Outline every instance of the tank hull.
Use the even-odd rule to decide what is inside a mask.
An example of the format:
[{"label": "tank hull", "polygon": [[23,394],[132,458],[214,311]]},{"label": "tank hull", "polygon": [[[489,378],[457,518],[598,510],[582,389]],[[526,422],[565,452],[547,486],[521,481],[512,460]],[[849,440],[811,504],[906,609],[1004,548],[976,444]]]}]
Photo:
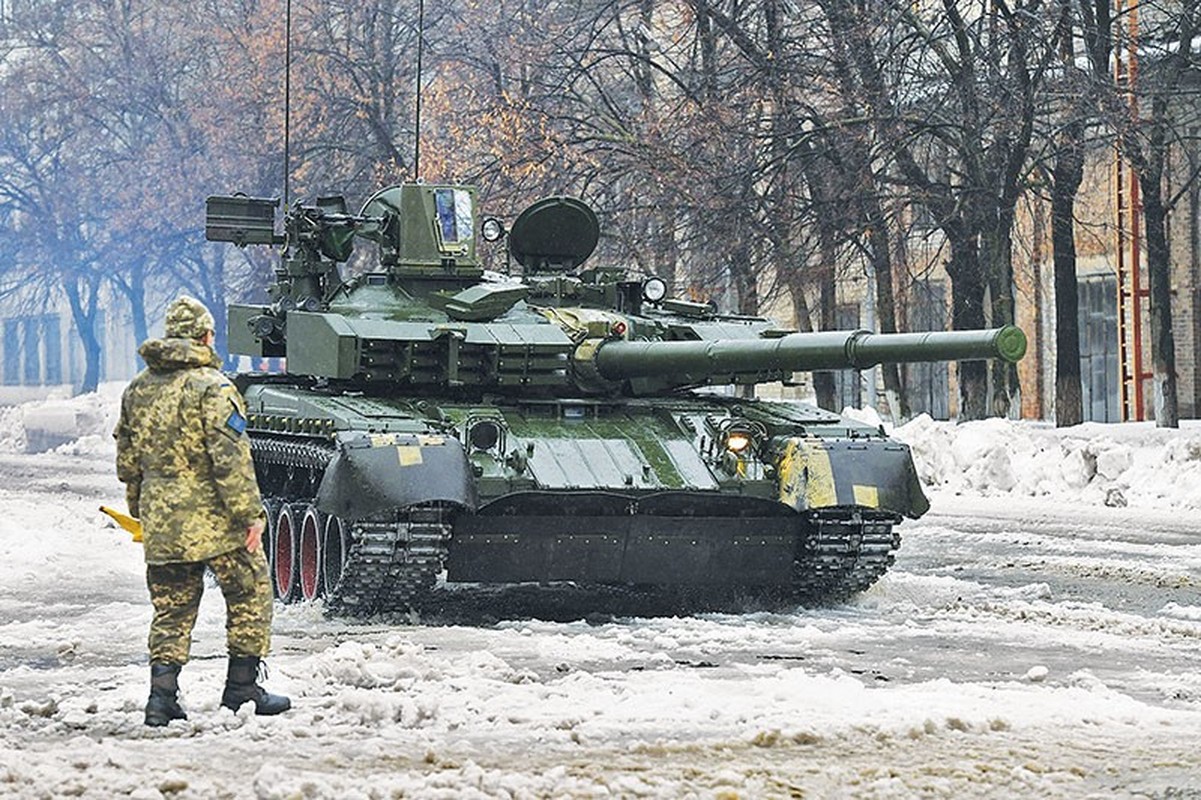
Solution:
[{"label": "tank hull", "polygon": [[[874,430],[806,406],[710,396],[592,401],[526,401],[498,398],[393,398],[349,396],[269,380],[245,385],[259,485],[270,506],[273,573],[281,599],[324,599],[335,613],[362,615],[436,605],[441,578],[452,584],[571,583],[585,585],[762,592],[797,602],[835,602],[869,586],[886,571],[900,542],[893,526],[926,510],[907,449]],[[721,433],[734,423],[753,429],[758,443],[737,456],[727,449]],[[707,605],[722,605],[715,591]]]}]

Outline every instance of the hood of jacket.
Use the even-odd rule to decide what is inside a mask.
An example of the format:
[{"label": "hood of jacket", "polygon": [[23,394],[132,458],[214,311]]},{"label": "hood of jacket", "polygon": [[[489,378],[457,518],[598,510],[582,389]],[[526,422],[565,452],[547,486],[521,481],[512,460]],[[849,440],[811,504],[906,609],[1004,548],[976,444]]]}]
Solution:
[{"label": "hood of jacket", "polygon": [[141,345],[138,352],[151,371],[167,371],[208,366],[219,369],[222,363],[214,350],[209,346],[195,340],[184,338],[150,339]]}]

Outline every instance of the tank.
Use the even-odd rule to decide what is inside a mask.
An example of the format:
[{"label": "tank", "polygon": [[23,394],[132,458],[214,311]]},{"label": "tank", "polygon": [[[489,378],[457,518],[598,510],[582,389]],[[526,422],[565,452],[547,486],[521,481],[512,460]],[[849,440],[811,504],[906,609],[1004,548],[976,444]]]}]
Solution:
[{"label": "tank", "polygon": [[[864,368],[878,363],[1023,357],[1027,341],[1019,328],[887,335],[862,331],[795,333],[763,318],[720,313],[713,305],[668,297],[663,280],[615,267],[587,265],[601,233],[592,209],[576,198],[539,200],[506,226],[497,218],[481,218],[472,187],[413,183],[386,188],[350,214],[343,198],[324,198],[289,208],[277,234],[277,201],[241,196],[208,198],[206,232],[209,240],[280,248],[280,258],[266,304],[228,307],[228,348],[262,369],[235,376],[248,404],[248,431],[269,523],[266,539],[276,593],[285,602],[323,598],[328,612],[355,616],[425,607],[452,590],[483,591],[494,585],[605,587],[627,592],[666,591],[697,599],[698,607],[722,607],[734,597],[768,596],[794,603],[835,603],[867,588],[889,569],[900,541],[896,525],[929,509],[908,448],[878,428],[806,404],[754,399],[746,386],[791,379],[796,371]],[[495,247],[521,279],[483,270],[477,250]],[[356,276],[342,274],[357,246]]]}]

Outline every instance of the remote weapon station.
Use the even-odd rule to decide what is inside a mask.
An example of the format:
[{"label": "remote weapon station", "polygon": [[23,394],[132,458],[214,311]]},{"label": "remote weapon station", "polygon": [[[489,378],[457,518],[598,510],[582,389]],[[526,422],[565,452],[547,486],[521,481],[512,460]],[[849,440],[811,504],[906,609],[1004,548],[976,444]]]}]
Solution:
[{"label": "remote weapon station", "polygon": [[[607,267],[585,268],[600,234],[593,210],[577,199],[554,196],[531,205],[506,230],[497,219],[479,219],[475,190],[466,186],[407,183],[379,191],[354,215],[340,197],[293,205],[276,234],[276,201],[237,196],[208,199],[206,234],[213,241],[283,246],[268,305],[229,307],[229,350],[255,359],[284,358],[287,371],[237,376],[249,407],[249,434],[269,522],[267,541],[276,590],[285,602],[324,596],[328,611],[356,615],[419,606],[435,593],[435,581],[483,583],[546,582],[692,588],[718,605],[731,589],[775,592],[801,603],[838,601],[873,584],[892,563],[902,517],[918,518],[928,508],[907,446],[871,427],[811,406],[731,396],[698,388],[788,380],[794,371],[864,368],[877,363],[1022,357],[1027,343],[1020,329],[888,334],[853,332],[788,333],[764,319],[719,314],[711,305],[668,298],[664,281]],[[489,280],[477,256],[478,242],[505,240],[522,279]],[[358,239],[372,241],[379,254],[364,273],[347,280],[340,271]]]}]

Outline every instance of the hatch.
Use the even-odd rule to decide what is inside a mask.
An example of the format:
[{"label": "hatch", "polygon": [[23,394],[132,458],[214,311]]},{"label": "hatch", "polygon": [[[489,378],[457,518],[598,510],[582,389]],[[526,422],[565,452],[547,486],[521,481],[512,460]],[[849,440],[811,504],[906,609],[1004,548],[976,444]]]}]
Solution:
[{"label": "hatch", "polygon": [[509,234],[509,249],[514,258],[524,267],[532,271],[565,271],[574,269],[584,262],[595,249],[599,236],[599,226],[596,216],[590,207],[581,200],[570,197],[550,197],[539,201],[526,208],[514,222]]}]

